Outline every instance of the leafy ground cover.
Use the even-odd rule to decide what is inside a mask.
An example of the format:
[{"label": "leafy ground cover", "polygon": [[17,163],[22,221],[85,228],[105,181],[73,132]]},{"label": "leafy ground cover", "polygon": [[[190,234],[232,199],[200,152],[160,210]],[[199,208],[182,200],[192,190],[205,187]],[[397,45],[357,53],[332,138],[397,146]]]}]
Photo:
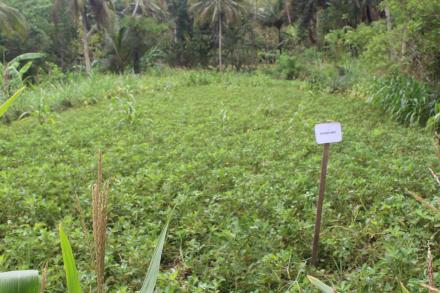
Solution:
[{"label": "leafy ground cover", "polygon": [[[89,243],[84,235],[75,201],[77,195],[86,218],[90,218],[91,188],[95,175],[97,149],[103,150],[105,177],[111,177],[108,247],[106,258],[107,285],[111,292],[132,292],[140,286],[157,238],[171,208],[176,206],[165,249],[158,286],[164,292],[313,292],[306,275],[311,274],[345,292],[392,292],[398,289],[400,281],[416,292],[420,281],[426,282],[426,246],[431,240],[434,257],[440,256],[438,241],[438,218],[407,195],[405,190],[417,191],[434,202],[437,189],[427,167],[439,169],[431,135],[419,129],[402,127],[359,98],[305,91],[301,82],[273,80],[261,75],[175,71],[171,74],[156,74],[148,76],[98,76],[69,83],[63,88],[88,91],[88,96],[64,91],[59,86],[37,89],[25,99],[34,100],[59,95],[51,105],[73,97],[83,106],[60,113],[47,111],[50,119],[37,115],[0,127],[0,270],[40,269],[49,261],[48,292],[66,292],[56,225],[62,221],[71,241],[83,284],[92,284]],[[313,124],[327,120],[339,120],[344,127],[344,141],[331,147],[328,186],[325,202],[319,270],[308,266],[306,262],[310,255],[321,154],[321,148],[314,143]]]}]

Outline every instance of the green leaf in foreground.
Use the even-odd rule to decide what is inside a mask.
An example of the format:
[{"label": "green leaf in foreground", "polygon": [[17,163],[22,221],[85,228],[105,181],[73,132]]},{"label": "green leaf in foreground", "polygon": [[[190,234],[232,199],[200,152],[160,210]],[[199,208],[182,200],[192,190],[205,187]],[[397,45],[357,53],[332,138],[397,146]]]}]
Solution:
[{"label": "green leaf in foreground", "polygon": [[77,270],[70,243],[63,229],[61,223],[59,226],[59,230],[61,246],[64,266],[65,274],[66,274],[68,293],[82,293],[82,291],[79,279],[79,275]]},{"label": "green leaf in foreground", "polygon": [[40,279],[37,271],[33,270],[28,270],[24,271],[15,271],[0,273],[0,292],[15,293],[38,293],[40,289]]},{"label": "green leaf in foreground", "polygon": [[312,276],[308,275],[307,276],[307,277],[312,284],[322,292],[325,293],[333,293],[337,292],[336,289],[333,288],[327,285],[318,279]]},{"label": "green leaf in foreground", "polygon": [[144,280],[140,293],[153,293],[155,288],[156,283],[159,272],[160,265],[162,253],[166,238],[168,227],[171,219],[171,215],[161,233],[150,263],[147,274]]},{"label": "green leaf in foreground", "polygon": [[2,105],[0,107],[0,116],[1,118],[4,114],[21,93],[24,91],[25,87],[24,87],[20,89],[12,96]]}]

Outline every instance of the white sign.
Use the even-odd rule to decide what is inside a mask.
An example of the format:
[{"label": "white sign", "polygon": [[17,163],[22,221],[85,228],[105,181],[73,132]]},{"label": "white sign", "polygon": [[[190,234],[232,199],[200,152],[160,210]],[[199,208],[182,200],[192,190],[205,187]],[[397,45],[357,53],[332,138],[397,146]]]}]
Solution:
[{"label": "white sign", "polygon": [[340,123],[338,122],[332,122],[328,123],[324,123],[315,125],[315,135],[317,144],[337,143],[342,141],[342,128]]}]

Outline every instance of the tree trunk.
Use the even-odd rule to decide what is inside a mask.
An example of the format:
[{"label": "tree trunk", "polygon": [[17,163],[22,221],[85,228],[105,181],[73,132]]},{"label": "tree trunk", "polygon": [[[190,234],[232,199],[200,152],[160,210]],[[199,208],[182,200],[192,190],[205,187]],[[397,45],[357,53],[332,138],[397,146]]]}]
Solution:
[{"label": "tree trunk", "polygon": [[256,35],[254,30],[251,30],[250,32],[251,36],[252,48],[252,53],[254,60],[254,64],[258,64],[259,62],[258,51],[258,47],[256,41]]},{"label": "tree trunk", "polygon": [[86,72],[89,76],[91,72],[90,50],[88,40],[88,33],[87,24],[84,16],[82,15],[81,14],[82,32],[82,37],[84,58],[86,70]]},{"label": "tree trunk", "polygon": [[404,59],[406,54],[407,48],[407,36],[406,38],[407,33],[407,29],[405,26],[402,32],[402,36],[401,51],[401,61],[402,63]]},{"label": "tree trunk", "polygon": [[290,8],[289,1],[286,1],[285,4],[285,9],[287,16],[289,25],[293,24],[292,23],[292,19],[290,13]]},{"label": "tree trunk", "polygon": [[367,23],[371,23],[373,20],[372,12],[371,10],[371,6],[368,4],[366,7],[366,11]]},{"label": "tree trunk", "polygon": [[313,6],[312,9],[311,16],[309,24],[309,30],[308,28],[309,34],[309,39],[312,45],[313,45],[317,44],[318,40],[317,39],[317,10],[315,6]]},{"label": "tree trunk", "polygon": [[135,50],[133,52],[133,69],[135,74],[139,74],[141,70],[140,69],[140,56],[139,51],[136,47]]},{"label": "tree trunk", "polygon": [[219,68],[221,72],[223,70],[222,55],[222,18],[220,13],[219,16],[219,53]]},{"label": "tree trunk", "polygon": [[280,27],[277,27],[278,31],[278,48],[281,55],[282,53],[282,44],[283,40],[282,33],[282,26],[278,26]]},{"label": "tree trunk", "polygon": [[392,23],[390,10],[388,6],[385,6],[385,12],[386,18],[387,30],[390,31],[392,30]]},{"label": "tree trunk", "polygon": [[140,4],[140,0],[137,0],[135,4],[135,7],[132,13],[133,18],[135,15],[136,17],[137,11],[138,9]]},{"label": "tree trunk", "polygon": [[257,0],[254,0],[254,21],[257,21]]}]

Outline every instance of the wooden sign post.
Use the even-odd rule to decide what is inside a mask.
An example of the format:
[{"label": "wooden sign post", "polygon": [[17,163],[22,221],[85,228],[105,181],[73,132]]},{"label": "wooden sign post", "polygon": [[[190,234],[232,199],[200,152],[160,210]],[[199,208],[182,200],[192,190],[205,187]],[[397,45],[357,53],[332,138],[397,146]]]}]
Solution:
[{"label": "wooden sign post", "polygon": [[323,154],[321,168],[320,182],[319,191],[319,195],[317,201],[317,209],[316,220],[314,230],[314,235],[312,247],[312,253],[311,264],[316,266],[318,261],[318,249],[321,224],[322,212],[326,183],[327,171],[329,156],[330,144],[340,142],[342,141],[342,131],[341,124],[337,122],[318,124],[315,127],[315,134],[316,142],[323,145]]}]

